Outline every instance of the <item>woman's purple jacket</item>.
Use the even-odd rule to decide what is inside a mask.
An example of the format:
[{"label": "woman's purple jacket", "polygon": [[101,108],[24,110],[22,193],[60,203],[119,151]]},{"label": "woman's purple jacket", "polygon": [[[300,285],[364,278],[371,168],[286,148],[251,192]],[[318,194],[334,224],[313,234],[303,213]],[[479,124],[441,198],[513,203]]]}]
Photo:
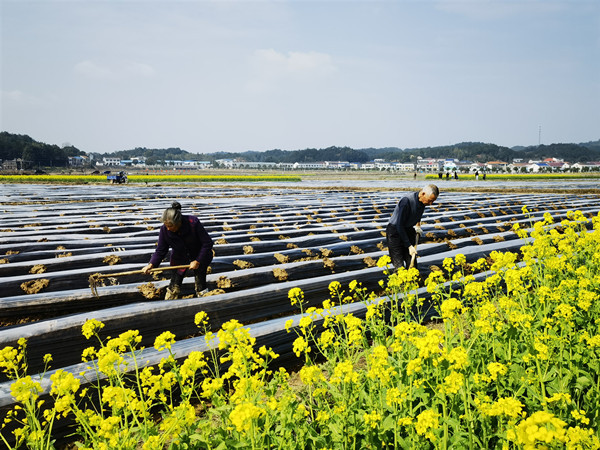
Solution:
[{"label": "woman's purple jacket", "polygon": [[182,215],[182,222],[178,232],[172,232],[167,229],[165,225],[161,226],[156,250],[149,261],[154,267],[158,267],[168,252],[169,248],[172,249],[170,261],[170,265],[184,265],[189,263],[193,260],[197,260],[200,264],[200,268],[207,268],[213,258],[213,242],[203,226],[197,217],[193,216]]}]

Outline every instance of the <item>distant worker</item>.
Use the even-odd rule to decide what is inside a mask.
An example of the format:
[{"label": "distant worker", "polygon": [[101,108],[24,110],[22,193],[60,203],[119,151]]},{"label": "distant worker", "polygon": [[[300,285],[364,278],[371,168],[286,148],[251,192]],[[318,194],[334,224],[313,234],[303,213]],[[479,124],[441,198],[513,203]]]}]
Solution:
[{"label": "distant worker", "polygon": [[408,270],[413,255],[417,256],[416,242],[417,240],[417,234],[422,235],[420,224],[425,207],[433,204],[439,195],[439,190],[437,186],[430,184],[421,189],[420,191],[411,193],[401,198],[395,208],[386,229],[386,239],[389,253],[393,266],[397,269],[404,267]]},{"label": "distant worker", "polygon": [[448,179],[449,181],[449,176],[450,174],[448,170],[445,175],[447,181]]},{"label": "distant worker", "polygon": [[486,172],[483,172],[483,179],[485,182],[486,178]]},{"label": "distant worker", "polygon": [[475,179],[478,180],[479,180],[479,173],[477,170],[475,173]]},{"label": "distant worker", "polygon": [[458,178],[458,174],[456,170],[453,172],[453,176],[456,181]]},{"label": "distant worker", "polygon": [[[209,265],[213,258],[213,242],[198,218],[191,215],[181,215],[181,205],[177,202],[173,202],[172,206],[163,212],[161,220],[163,224],[160,229],[157,247],[148,264],[142,269],[143,273],[149,273],[152,268],[159,266],[170,248],[172,249],[170,261],[170,265],[184,265],[189,264],[189,270],[193,270],[195,275],[195,290],[197,296],[201,296],[207,292],[206,274]],[[166,293],[165,299],[168,300],[180,298],[183,279],[187,269],[173,270],[171,281]]]},{"label": "distant worker", "polygon": [[441,180],[443,176],[442,172],[440,172],[442,171],[438,172],[438,178]]}]

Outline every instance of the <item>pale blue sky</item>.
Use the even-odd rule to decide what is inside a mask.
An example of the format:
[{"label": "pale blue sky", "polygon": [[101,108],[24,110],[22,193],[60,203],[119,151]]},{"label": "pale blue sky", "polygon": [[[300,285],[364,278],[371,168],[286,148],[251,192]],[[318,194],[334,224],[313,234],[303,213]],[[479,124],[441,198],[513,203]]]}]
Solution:
[{"label": "pale blue sky", "polygon": [[412,148],[478,141],[506,146],[537,145],[541,126],[541,143],[582,142],[600,139],[600,1],[571,0],[359,1],[331,0],[228,1],[1,0],[1,130],[21,134],[55,145],[71,144],[84,151],[102,153],[139,147],[157,148],[178,147],[196,153],[251,150],[323,148],[331,146]]}]

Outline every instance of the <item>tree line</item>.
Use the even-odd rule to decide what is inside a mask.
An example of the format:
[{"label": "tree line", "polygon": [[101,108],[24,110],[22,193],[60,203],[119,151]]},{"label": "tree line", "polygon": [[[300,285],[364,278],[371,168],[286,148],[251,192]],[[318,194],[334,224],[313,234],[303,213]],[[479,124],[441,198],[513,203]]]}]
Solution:
[{"label": "tree line", "polygon": [[61,147],[36,141],[27,135],[12,134],[7,132],[0,132],[0,160],[5,161],[19,159],[23,162],[23,168],[49,167],[68,167],[68,158],[74,156],[85,156],[85,152],[82,151],[73,146],[67,146]]},{"label": "tree line", "polygon": [[[179,148],[155,149],[141,147],[104,154],[90,153],[92,160],[101,161],[103,157],[114,157],[122,159],[131,159],[135,157],[145,157],[147,165],[159,164],[167,160],[190,160],[215,162],[220,159],[239,159],[250,162],[294,163],[307,163],[325,161],[343,161],[363,163],[375,159],[383,159],[390,162],[416,162],[417,158],[456,159],[460,161],[485,162],[496,160],[511,162],[519,157],[525,160],[541,160],[552,157],[574,163],[600,160],[600,140],[586,143],[556,144],[509,148],[490,143],[466,142],[445,146],[400,149],[396,147],[355,149],[348,147],[308,148],[301,150],[286,150],[276,149],[264,151],[194,153]],[[22,159],[33,167],[59,167],[68,166],[68,156],[82,156],[87,154],[73,146],[60,147],[36,141],[29,136],[0,132],[0,160]]]},{"label": "tree line", "polygon": [[[513,149],[488,143],[466,142],[446,146],[406,149],[401,149],[396,147],[355,149],[348,147],[338,147],[334,146],[322,149],[310,148],[299,150],[286,150],[276,149],[264,151],[226,152],[204,153],[200,154],[188,152],[179,148],[157,149],[138,148],[111,153],[110,155],[124,159],[143,156],[147,158],[146,163],[150,165],[166,160],[191,160],[215,162],[220,159],[239,159],[250,162],[298,163],[306,163],[326,161],[345,161],[362,163],[376,159],[382,159],[392,162],[416,162],[417,158],[454,159],[461,161],[484,162],[497,160],[509,162],[519,158],[526,160],[541,160],[552,157],[573,163],[600,160],[600,140],[583,144],[558,144],[542,145]],[[98,154],[98,158],[109,156]]]}]

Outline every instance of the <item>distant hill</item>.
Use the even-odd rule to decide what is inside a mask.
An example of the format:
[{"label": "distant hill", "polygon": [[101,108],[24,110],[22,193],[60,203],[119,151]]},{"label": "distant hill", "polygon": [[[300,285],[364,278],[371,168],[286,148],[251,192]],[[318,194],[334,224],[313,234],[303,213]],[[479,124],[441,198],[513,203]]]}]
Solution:
[{"label": "distant hill", "polygon": [[0,160],[7,160],[22,159],[24,163],[24,168],[32,168],[41,166],[48,167],[66,167],[68,164],[68,157],[85,155],[85,153],[72,146],[61,147],[36,141],[27,135],[12,134],[7,132],[0,132]]},{"label": "distant hill", "polygon": [[[394,147],[353,149],[349,147],[330,147],[323,149],[308,148],[303,150],[283,150],[277,149],[264,151],[228,152],[221,152],[202,154],[190,153],[181,149],[153,149],[139,148],[112,153],[111,156],[127,159],[137,156],[144,156],[151,159],[150,164],[155,160],[181,159],[215,161],[219,159],[240,159],[252,162],[276,162],[290,163],[299,162],[304,163],[324,161],[335,161],[364,162],[379,158],[389,161],[404,162],[416,161],[416,157],[441,159],[442,158],[457,159],[461,161],[478,161],[483,162],[497,160],[509,162],[516,158],[540,160],[546,158],[553,157],[572,162],[582,162],[600,159],[600,142],[581,144],[556,144],[527,147],[517,150],[493,144],[476,142],[465,142],[452,145],[435,147],[403,149]],[[100,157],[109,155],[97,155]]]},{"label": "distant hill", "polygon": [[[277,162],[290,163],[299,162],[306,163],[324,161],[345,161],[362,163],[378,158],[395,162],[408,162],[415,161],[417,157],[438,159],[443,158],[484,162],[495,160],[510,162],[516,158],[539,160],[552,157],[572,162],[600,161],[600,140],[577,144],[556,144],[509,148],[490,143],[472,142],[464,142],[445,146],[403,149],[395,147],[354,149],[349,147],[338,147],[334,146],[322,149],[310,148],[299,150],[286,150],[274,149],[265,151],[221,152],[200,154],[192,153],[180,148],[153,149],[141,147],[104,154],[90,153],[97,161],[105,157],[116,157],[122,159],[130,159],[134,157],[146,157],[148,165],[165,160],[178,160],[215,161],[219,159],[240,159],[252,162]],[[85,155],[84,152],[72,146],[60,147],[39,142],[26,135],[20,135],[0,132],[0,159],[5,160],[20,158],[38,165],[66,166],[67,156]]]}]

